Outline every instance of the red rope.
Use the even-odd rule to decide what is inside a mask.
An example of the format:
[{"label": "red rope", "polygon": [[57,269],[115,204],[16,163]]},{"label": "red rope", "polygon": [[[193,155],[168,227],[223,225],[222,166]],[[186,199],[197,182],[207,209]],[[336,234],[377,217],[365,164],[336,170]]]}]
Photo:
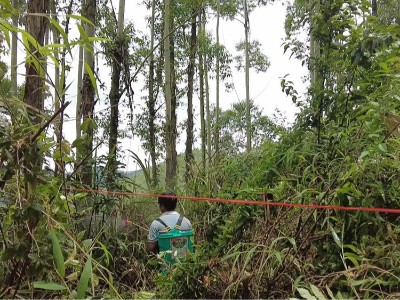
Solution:
[{"label": "red rope", "polygon": [[[390,208],[382,208],[360,207],[352,207],[329,205],[301,204],[296,203],[274,202],[266,201],[244,200],[223,199],[217,198],[198,197],[176,196],[169,196],[184,200],[203,201],[223,203],[260,205],[277,206],[289,207],[293,208],[324,209],[338,210],[357,211],[363,211],[383,213],[389,213],[400,214],[400,209]],[[169,197],[165,195],[156,194],[121,192],[117,191],[97,190],[92,189],[74,188],[66,188],[66,190],[82,192],[94,193],[101,194],[108,194],[128,196],[133,196],[152,197],[156,198],[160,196]]]}]

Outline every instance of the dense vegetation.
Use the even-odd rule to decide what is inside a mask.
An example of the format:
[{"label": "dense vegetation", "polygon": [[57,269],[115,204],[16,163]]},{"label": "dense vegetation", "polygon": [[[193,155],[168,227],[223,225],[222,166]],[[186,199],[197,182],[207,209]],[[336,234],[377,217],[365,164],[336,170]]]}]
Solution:
[{"label": "dense vegetation", "polygon": [[[24,29],[9,23],[15,13],[9,1],[0,0],[1,53],[8,54],[12,34],[18,31],[28,52],[27,71],[32,64],[37,77],[45,78],[46,72],[41,64],[46,56],[59,63],[60,85],[56,90],[57,104],[46,110],[35,105],[26,93],[37,95],[34,100],[51,98],[49,89],[43,89],[43,95],[35,94],[35,83],[28,80],[16,90],[6,62],[0,65],[0,189],[1,298],[152,298],[283,298],[294,297],[310,299],[341,298],[398,298],[400,294],[400,222],[398,214],[356,211],[324,210],[182,201],[179,208],[193,223],[195,230],[196,251],[190,258],[178,264],[164,276],[158,272],[159,259],[149,256],[146,251],[147,230],[150,222],[159,212],[154,197],[82,192],[80,188],[156,193],[172,187],[180,195],[252,200],[263,200],[266,196],[280,202],[366,207],[400,208],[400,118],[398,114],[400,94],[400,15],[398,1],[296,0],[288,6],[285,49],[309,66],[308,93],[303,98],[288,79],[282,79],[282,90],[301,108],[295,123],[290,129],[267,117],[248,98],[225,111],[202,112],[202,148],[194,151],[188,141],[184,157],[166,156],[167,162],[153,166],[142,161],[134,152],[130,153],[142,167],[140,174],[124,176],[112,132],[119,123],[117,110],[116,124],[102,116],[82,115],[79,136],[73,143],[63,137],[64,110],[70,104],[65,100],[67,66],[65,59],[71,47],[82,46],[89,52],[89,45],[94,42],[101,44],[117,77],[117,90],[123,95],[133,81],[126,69],[139,70],[144,59],[155,46],[144,39],[140,41],[128,25],[125,29],[127,36],[105,32],[94,38],[80,27],[81,38],[68,41],[68,33],[55,18],[48,18],[64,41],[45,46],[29,25]],[[146,150],[160,162],[162,154],[174,141],[174,118],[166,113],[165,120],[152,110],[159,94],[167,93],[160,75],[168,58],[158,47],[152,59],[153,70],[145,73],[147,89],[152,81],[154,92],[143,105],[146,111],[134,126],[144,142]],[[204,32],[198,36],[199,50],[189,47],[176,54],[176,74],[182,75],[187,68],[203,73],[217,58],[221,77],[229,76],[229,55]],[[247,1],[194,1],[200,9],[193,12],[179,1],[172,1],[176,22],[188,24],[185,29],[204,26],[202,9],[215,9],[221,16],[232,17],[242,8],[246,19]],[[157,40],[163,40],[163,10],[158,6],[153,33]],[[90,64],[85,64],[86,76],[82,86],[90,84],[96,92],[99,85]],[[137,50],[126,62],[116,57],[121,49],[130,49],[128,43],[134,43]],[[107,145],[114,145],[105,156],[95,155],[97,147],[109,137]],[[114,18],[106,9],[107,3],[98,10],[104,15],[97,22],[105,24]],[[125,103],[110,92],[109,101],[130,108],[129,94]],[[182,62],[194,52],[197,65],[189,67]],[[70,17],[93,25],[90,11],[83,17]],[[199,89],[207,89],[206,78],[200,75]],[[306,24],[309,35],[305,41],[299,33]],[[175,43],[184,43],[185,37],[176,32]],[[265,1],[249,1],[252,10]],[[33,1],[28,1],[28,16],[36,16],[30,9]],[[177,98],[175,88],[172,92],[172,108]],[[163,50],[180,48],[172,43]],[[173,171],[169,159],[176,160]],[[176,85],[188,84],[183,80]]]}]

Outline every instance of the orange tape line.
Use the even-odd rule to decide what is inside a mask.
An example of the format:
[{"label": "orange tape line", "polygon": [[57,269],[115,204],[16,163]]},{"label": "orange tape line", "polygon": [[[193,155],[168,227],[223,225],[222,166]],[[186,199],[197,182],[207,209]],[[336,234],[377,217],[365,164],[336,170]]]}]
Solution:
[{"label": "orange tape line", "polygon": [[157,194],[137,193],[121,192],[117,191],[97,190],[92,189],[72,188],[66,188],[66,190],[73,191],[93,193],[102,194],[108,194],[128,196],[133,196],[152,197],[156,198],[160,196],[167,197],[172,197],[184,200],[201,201],[215,202],[222,203],[242,204],[251,205],[259,205],[278,206],[295,208],[312,209],[327,209],[336,210],[359,211],[363,211],[383,213],[389,213],[400,214],[400,209],[390,208],[382,208],[360,207],[352,207],[329,205],[300,204],[295,203],[273,202],[266,201],[244,200],[223,199],[217,198],[198,197],[176,196],[169,196]]}]

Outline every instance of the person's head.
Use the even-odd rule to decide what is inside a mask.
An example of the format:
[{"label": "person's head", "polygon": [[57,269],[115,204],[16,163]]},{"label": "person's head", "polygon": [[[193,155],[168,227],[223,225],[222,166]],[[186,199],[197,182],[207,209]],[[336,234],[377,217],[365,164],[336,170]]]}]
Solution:
[{"label": "person's head", "polygon": [[164,212],[169,211],[173,211],[176,209],[177,201],[176,195],[172,192],[165,192],[161,194],[161,195],[158,199],[159,206],[161,211]]}]

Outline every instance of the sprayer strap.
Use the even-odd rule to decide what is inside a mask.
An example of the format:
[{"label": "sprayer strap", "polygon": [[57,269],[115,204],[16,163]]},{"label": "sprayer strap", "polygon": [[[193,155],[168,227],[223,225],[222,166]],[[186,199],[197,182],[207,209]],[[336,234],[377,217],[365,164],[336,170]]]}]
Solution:
[{"label": "sprayer strap", "polygon": [[175,228],[179,230],[182,223],[183,217],[183,215],[180,215],[178,220],[175,226]]},{"label": "sprayer strap", "polygon": [[158,218],[155,220],[157,221],[163,225],[165,227],[166,231],[170,231],[171,229],[172,228],[167,225],[166,224],[162,219]]}]

